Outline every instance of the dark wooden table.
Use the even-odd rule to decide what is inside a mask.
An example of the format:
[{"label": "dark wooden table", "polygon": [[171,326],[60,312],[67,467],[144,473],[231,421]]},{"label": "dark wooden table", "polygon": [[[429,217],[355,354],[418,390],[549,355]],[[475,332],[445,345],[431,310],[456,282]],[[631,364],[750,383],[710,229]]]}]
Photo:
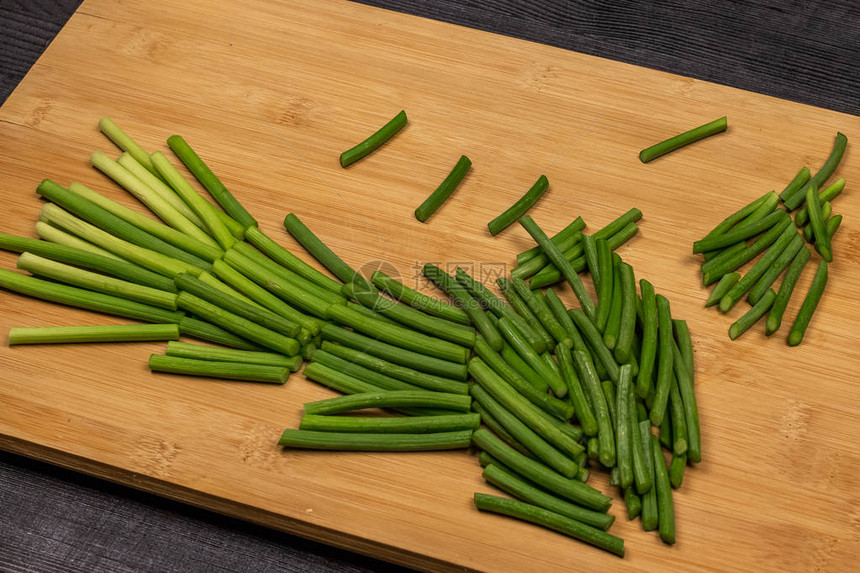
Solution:
[{"label": "dark wooden table", "polygon": [[[852,114],[860,114],[860,4],[856,0],[715,2],[704,0],[627,3],[610,0],[373,0],[365,3],[698,78]],[[151,571],[155,572],[274,571],[401,571],[399,567],[269,530],[0,451],[0,571]],[[4,101],[78,5],[78,0],[0,0],[0,104]]]}]

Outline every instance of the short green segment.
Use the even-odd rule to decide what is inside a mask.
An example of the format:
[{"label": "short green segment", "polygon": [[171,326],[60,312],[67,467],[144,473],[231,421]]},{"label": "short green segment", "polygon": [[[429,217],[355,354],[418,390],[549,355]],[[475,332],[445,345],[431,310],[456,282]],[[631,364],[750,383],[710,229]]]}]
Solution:
[{"label": "short green segment", "polygon": [[773,227],[790,216],[782,210],[777,210],[760,219],[748,223],[744,223],[733,229],[721,235],[707,238],[697,241],[693,245],[693,253],[701,253],[731,246],[739,242],[755,236]]},{"label": "short green segment", "polygon": [[319,415],[335,414],[371,408],[435,408],[465,412],[470,411],[471,397],[462,395],[418,390],[412,391],[394,391],[365,393],[328,399],[305,404],[305,413]]},{"label": "short green segment", "polygon": [[167,356],[222,362],[252,364],[282,368],[289,368],[293,373],[301,367],[302,361],[301,356],[287,356],[277,353],[241,350],[200,345],[175,341],[177,339],[171,339],[165,352]]},{"label": "short green segment", "polygon": [[8,345],[75,343],[122,342],[145,341],[176,341],[179,337],[179,326],[175,324],[147,324],[139,325],[70,326],[64,327],[34,327],[30,328],[14,327],[9,330]]},{"label": "short green segment", "polygon": [[[581,231],[585,229],[586,225],[582,217],[577,217],[562,230],[551,238],[552,242],[563,251],[567,249],[561,249],[560,245],[575,237],[577,242],[583,238]],[[541,248],[537,245],[520,253],[516,257],[517,265],[521,265],[536,257],[545,257]],[[550,263],[549,259],[545,258],[543,264]]]},{"label": "short green segment", "polygon": [[645,163],[692,143],[724,131],[727,129],[727,118],[725,116],[685,132],[642,150],[639,154],[640,162]]},{"label": "short green segment", "polygon": [[793,210],[801,206],[807,199],[806,193],[808,188],[812,187],[819,188],[827,181],[836,169],[843,156],[847,146],[847,138],[844,134],[837,132],[832,150],[828,158],[819,170],[806,184],[791,195],[787,197],[782,197],[785,203],[786,208]]},{"label": "short green segment", "polygon": [[655,290],[652,284],[644,279],[640,279],[640,290],[642,302],[642,337],[639,362],[639,370],[636,383],[636,396],[644,399],[652,385],[652,381],[658,345],[658,319]]},{"label": "short green segment", "polygon": [[674,378],[673,371],[673,358],[672,347],[674,343],[669,300],[661,295],[656,296],[658,319],[658,350],[657,381],[654,402],[649,414],[653,426],[660,426],[666,413],[672,382]]},{"label": "short green segment", "polygon": [[476,430],[480,424],[480,415],[472,413],[434,416],[384,417],[330,416],[326,415],[305,415],[301,418],[299,429],[308,431],[325,432],[358,433],[403,434],[419,434]]},{"label": "short green segment", "polygon": [[505,515],[545,527],[603,549],[620,557],[624,557],[624,544],[623,540],[604,531],[562,515],[534,505],[511,499],[484,494],[476,493],[474,497],[476,507],[480,510]]},{"label": "short green segment", "polygon": [[598,427],[598,435],[597,433],[599,457],[601,464],[608,468],[615,466],[616,460],[616,448],[613,425],[610,415],[609,408],[606,398],[593,366],[590,356],[582,351],[573,351],[573,358],[578,376],[582,383],[587,397],[594,412]]},{"label": "short green segment", "polygon": [[494,236],[512,224],[526,213],[543,195],[548,190],[549,184],[547,177],[545,175],[541,175],[528,191],[509,208],[487,224],[490,234]]},{"label": "short green segment", "polygon": [[756,323],[769,311],[775,300],[777,295],[773,289],[769,289],[764,296],[734,323],[729,327],[729,337],[733,340],[739,337]]},{"label": "short green segment", "polygon": [[826,261],[821,261],[815,275],[789,334],[787,343],[791,346],[799,345],[802,341],[807,328],[819,302],[827,283],[828,277],[828,266]]},{"label": "short green segment", "polygon": [[819,198],[816,186],[809,186],[807,189],[807,205],[809,213],[809,224],[815,236],[815,248],[826,262],[831,262],[833,258],[832,251],[830,244],[830,238],[825,229],[825,218]]},{"label": "short green segment", "polygon": [[408,120],[405,110],[402,110],[377,131],[360,143],[340,155],[340,163],[341,167],[345,168],[365,157],[377,149],[389,140],[406,126]]},{"label": "short green segment", "polygon": [[709,285],[718,280],[725,274],[734,271],[766,249],[778,239],[788,225],[791,225],[791,218],[784,212],[782,212],[781,221],[773,226],[756,239],[753,243],[742,250],[734,253],[729,253],[725,256],[718,256],[702,264],[703,284]]},{"label": "short green segment", "polygon": [[786,187],[780,194],[780,198],[784,199],[793,195],[803,187],[804,187],[811,177],[811,170],[804,165]]},{"label": "short green segment", "polygon": [[197,376],[210,377],[231,380],[261,382],[279,384],[285,383],[291,373],[289,368],[230,362],[219,362],[153,354],[149,360],[149,367],[151,371]]},{"label": "short green segment", "polygon": [[656,437],[652,435],[650,441],[651,450],[655,472],[654,487],[656,491],[658,510],[658,529],[661,540],[667,544],[675,544],[675,527],[674,506],[672,496],[672,490],[667,469],[659,443]]},{"label": "short green segment", "polygon": [[422,222],[426,222],[429,217],[447,200],[456,189],[471,167],[472,163],[468,156],[462,155],[450,173],[437,188],[414,212],[416,219]]},{"label": "short green segment", "polygon": [[783,279],[776,297],[770,309],[766,324],[766,335],[770,336],[778,330],[782,322],[782,318],[795,287],[797,281],[811,257],[811,251],[804,245],[795,256],[788,268]]},{"label": "short green segment", "polygon": [[151,172],[155,174],[155,170],[150,160],[149,154],[108,117],[101,117],[98,123],[99,130],[109,138],[116,146],[130,154]]},{"label": "short green segment", "polygon": [[[831,201],[841,194],[845,187],[846,181],[844,177],[839,179],[824,189],[819,192],[819,200],[823,206],[823,203]],[[795,222],[796,226],[801,227],[808,223],[809,217],[808,206],[806,205],[800,209],[795,216]]]},{"label": "short green segment", "polygon": [[799,234],[795,234],[790,243],[771,264],[758,280],[750,291],[748,299],[751,304],[755,304],[759,301],[788,266],[803,246],[803,240]]},{"label": "short green segment", "polygon": [[373,284],[378,288],[384,291],[393,298],[431,315],[464,325],[471,325],[471,321],[465,311],[443,301],[428,296],[410,288],[380,271],[375,271],[371,278]]}]

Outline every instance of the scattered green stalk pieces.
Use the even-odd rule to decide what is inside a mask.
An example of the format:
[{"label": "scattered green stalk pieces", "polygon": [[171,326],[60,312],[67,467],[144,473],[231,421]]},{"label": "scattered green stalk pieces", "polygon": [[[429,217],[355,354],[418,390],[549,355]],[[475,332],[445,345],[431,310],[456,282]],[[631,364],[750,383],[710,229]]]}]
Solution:
[{"label": "scattered green stalk pieces", "polygon": [[230,362],[218,362],[153,354],[149,360],[149,367],[152,371],[187,375],[211,377],[231,380],[252,381],[279,384],[285,383],[291,373],[289,368]]},{"label": "scattered green stalk pieces", "polygon": [[670,483],[673,489],[677,489],[681,487],[683,480],[684,473],[687,463],[688,456],[685,454],[683,455],[673,455],[668,472]]},{"label": "scattered green stalk pieces", "polygon": [[815,237],[815,248],[826,262],[831,262],[833,258],[829,235],[825,232],[825,218],[819,198],[817,189],[814,185],[807,187],[806,197],[807,205],[809,213],[809,223]]},{"label": "scattered green stalk pieces", "polygon": [[573,360],[571,347],[565,344],[561,344],[555,349],[562,375],[569,388],[570,399],[574,406],[574,410],[583,432],[587,436],[596,436],[598,432],[598,424],[587,397],[582,387],[582,383],[576,373]]},{"label": "scattered green stalk pieces", "polygon": [[[517,293],[510,281],[504,277],[500,277],[495,281],[515,312],[511,313],[508,317],[527,339],[537,353],[541,353],[552,347],[555,343],[553,338],[546,330],[524,300]],[[528,328],[521,328],[523,320]],[[517,320],[513,316],[520,316],[522,320]]]},{"label": "scattered green stalk pieces", "polygon": [[407,116],[405,110],[401,110],[398,114],[377,131],[366,139],[354,147],[340,154],[340,163],[341,167],[345,168],[363,158],[384,144],[402,129],[407,123]]},{"label": "scattered green stalk pieces", "polygon": [[628,363],[620,367],[620,380],[616,394],[616,414],[615,421],[616,455],[620,484],[622,488],[630,488],[634,481],[633,468],[633,460],[631,424],[630,416],[631,412],[629,401],[633,399],[632,382],[632,368]]},{"label": "scattered green stalk pieces", "polygon": [[640,279],[640,289],[642,300],[642,338],[639,362],[639,371],[636,384],[636,393],[639,398],[644,398],[647,394],[652,385],[652,376],[655,362],[658,343],[658,320],[655,291],[653,285],[645,279]]},{"label": "scattered green stalk pieces", "polygon": [[278,264],[303,278],[316,284],[336,294],[340,294],[341,284],[300,259],[277,243],[256,227],[249,227],[245,233],[246,240]]},{"label": "scattered green stalk pieces", "polygon": [[666,411],[673,378],[673,362],[672,345],[674,344],[669,301],[661,295],[656,295],[658,319],[658,337],[659,347],[656,391],[653,406],[650,411],[651,423],[655,426],[660,426]]},{"label": "scattered green stalk pieces", "polygon": [[[550,239],[557,246],[563,244],[569,240],[578,236],[577,241],[581,239],[583,235],[580,232],[587,226],[581,217],[578,217]],[[543,252],[539,245],[530,248],[520,253],[516,256],[517,265],[522,265],[535,257],[541,256]],[[544,264],[550,262],[548,258],[544,260]],[[559,247],[562,251],[566,250]]]},{"label": "scattered green stalk pieces", "polygon": [[601,530],[537,506],[515,500],[484,494],[476,493],[474,498],[476,507],[480,510],[509,516],[545,527],[590,544],[622,557],[624,556],[624,549],[623,540]]},{"label": "scattered green stalk pieces", "polygon": [[371,408],[395,408],[399,407],[436,408],[465,412],[470,412],[471,396],[418,390],[406,390],[404,391],[391,391],[364,393],[355,395],[338,397],[307,403],[304,407],[306,414],[325,415],[335,414]]},{"label": "scattered green stalk pieces", "polygon": [[610,468],[614,466],[616,461],[616,452],[613,425],[610,417],[608,404],[599,380],[594,370],[590,355],[580,351],[573,351],[573,357],[577,372],[589,399],[597,421],[598,429],[597,435],[600,461],[605,467]]},{"label": "scattered green stalk pieces", "polygon": [[806,265],[811,257],[811,251],[804,245],[798,252],[789,266],[783,279],[776,297],[772,304],[766,324],[766,335],[770,336],[778,330],[781,324],[782,318],[797,281]]},{"label": "scattered green stalk pieces", "polygon": [[613,279],[613,288],[609,314],[604,333],[603,339],[606,346],[609,350],[614,350],[620,328],[621,315],[622,309],[622,288],[619,268],[621,264],[621,257],[613,253],[613,263],[612,267]]},{"label": "scattered green stalk pieces", "polygon": [[693,253],[699,253],[732,246],[736,243],[757,235],[771,228],[790,216],[783,211],[779,210],[773,212],[762,218],[749,223],[745,223],[721,235],[696,241],[693,246]]},{"label": "scattered green stalk pieces", "polygon": [[636,285],[633,267],[625,262],[619,265],[619,276],[621,280],[621,312],[618,335],[613,353],[617,361],[621,364],[629,362],[632,357],[633,340],[635,335],[636,315]]},{"label": "scattered green stalk pieces", "polygon": [[641,420],[638,425],[639,436],[645,453],[645,458],[646,472],[649,474],[652,485],[642,496],[642,510],[641,514],[643,531],[652,531],[658,528],[658,509],[656,487],[654,488],[655,478],[653,454],[651,450],[651,441],[652,437],[649,420]]},{"label": "scattered green stalk pieces", "polygon": [[811,172],[808,167],[804,166],[800,170],[786,187],[780,194],[780,198],[784,200],[793,195],[803,187],[811,179]]},{"label": "scattered green stalk pieces", "polygon": [[[819,199],[822,205],[826,202],[830,202],[840,194],[844,189],[846,182],[846,178],[840,178],[823,190],[819,192]],[[801,227],[805,225],[808,221],[808,206],[804,205],[795,216],[795,222],[796,226]]]},{"label": "scattered green stalk pieces", "polygon": [[380,271],[375,271],[372,275],[371,279],[374,285],[387,293],[393,298],[431,315],[464,325],[471,325],[471,321],[468,315],[461,309],[440,300],[435,299],[408,287]]},{"label": "scattered green stalk pieces", "polygon": [[806,330],[826,286],[828,278],[828,266],[826,261],[821,261],[815,275],[812,283],[799,311],[788,337],[788,344],[791,346],[796,346],[800,344],[803,339]]},{"label": "scattered green stalk pieces", "polygon": [[287,356],[276,353],[232,349],[215,347],[179,342],[172,338],[165,352],[167,356],[222,362],[253,364],[283,368],[289,368],[293,373],[301,367],[302,359],[299,355]]},{"label": "scattered green stalk pieces", "polygon": [[254,351],[261,350],[261,347],[247,340],[210,323],[185,316],[179,319],[180,333],[184,336],[188,336],[234,348],[244,350]]},{"label": "scattered green stalk pieces", "polygon": [[148,324],[144,325],[114,325],[92,326],[44,327],[23,328],[15,327],[9,330],[8,345],[75,343],[121,342],[142,341],[174,341],[179,339],[179,328],[177,324]]},{"label": "scattered green stalk pieces", "polygon": [[619,367],[614,358],[611,351],[606,347],[601,336],[593,322],[589,319],[581,309],[570,309],[568,313],[573,320],[585,340],[591,347],[598,361],[602,364],[610,378],[617,383],[619,380]]},{"label": "scattered green stalk pieces", "polygon": [[652,436],[650,442],[655,472],[654,486],[657,496],[659,523],[659,534],[662,541],[667,544],[675,544],[675,530],[674,507],[672,497],[672,490],[667,468],[657,438]]},{"label": "scattered green stalk pieces", "polygon": [[488,223],[488,228],[493,237],[512,224],[526,213],[540,198],[547,191],[549,183],[546,175],[541,175],[532,186],[521,198],[505,211]]},{"label": "scattered green stalk pieces", "polygon": [[756,304],[764,295],[779,276],[788,266],[803,246],[803,240],[799,234],[795,234],[788,246],[782,252],[777,259],[773,262],[759,279],[751,290],[748,299],[751,304]]},{"label": "scattered green stalk pieces", "polygon": [[415,216],[419,221],[424,222],[445,202],[456,189],[471,167],[471,160],[463,154],[449,174],[438,187],[415,211]]},{"label": "scattered green stalk pieces", "polygon": [[725,131],[727,128],[727,117],[725,116],[685,132],[642,150],[639,154],[640,162],[645,163],[650,162],[654,159],[687,145],[718,133]]},{"label": "scattered green stalk pieces", "polygon": [[847,145],[847,138],[844,134],[837,132],[832,151],[825,163],[817,173],[802,187],[788,197],[783,197],[786,208],[790,211],[796,209],[804,203],[807,199],[807,189],[810,187],[820,188],[830,177],[833,173],[841,160]]},{"label": "scattered green stalk pieces", "polygon": [[151,162],[149,154],[108,117],[101,117],[98,123],[99,130],[103,133],[119,148],[127,152],[152,173],[157,173]]},{"label": "scattered green stalk pieces", "polygon": [[623,497],[627,511],[628,520],[633,520],[641,514],[642,504],[641,498],[639,496],[632,487],[624,488]]},{"label": "scattered green stalk pieces", "polygon": [[704,263],[702,267],[703,277],[703,282],[706,286],[718,280],[725,274],[735,270],[759,254],[777,240],[787,226],[791,224],[791,218],[783,212],[784,218],[755,240],[752,244],[741,251],[726,257],[717,257]]}]

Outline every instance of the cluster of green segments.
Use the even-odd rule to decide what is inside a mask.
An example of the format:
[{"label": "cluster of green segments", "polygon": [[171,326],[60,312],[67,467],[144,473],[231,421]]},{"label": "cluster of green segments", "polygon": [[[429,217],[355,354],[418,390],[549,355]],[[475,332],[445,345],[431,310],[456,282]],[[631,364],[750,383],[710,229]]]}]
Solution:
[{"label": "cluster of green segments", "polygon": [[[746,297],[751,308],[729,327],[729,337],[734,340],[751,328],[760,320],[765,319],[765,335],[770,336],[778,331],[800,276],[812,257],[811,245],[820,256],[814,277],[798,310],[786,340],[791,347],[801,343],[827,283],[829,263],[833,260],[832,239],[842,222],[842,215],[833,214],[831,202],[844,190],[846,181],[842,177],[828,186],[822,187],[834,173],[846,149],[847,138],[838,132],[831,153],[815,176],[804,166],[780,194],[770,191],[727,217],[703,238],[693,244],[693,252],[704,256],[702,268],[704,285],[716,283],[705,306],[717,306],[723,312],[729,312],[739,300]],[[761,254],[760,258],[742,274],[738,269]],[[794,212],[794,225],[791,217]]]},{"label": "cluster of green segments", "polygon": [[[322,242],[293,212],[283,220],[286,231],[331,274],[318,270],[271,239],[183,138],[172,135],[167,145],[215,200],[215,205],[201,195],[160,152],[148,153],[106,117],[99,128],[124,151],[117,161],[100,152],[93,155],[93,165],[148,207],[155,217],[140,214],[78,183],[67,187],[45,180],[37,190],[46,200],[37,229],[43,240],[0,234],[0,248],[21,253],[17,266],[33,275],[0,270],[0,287],[27,295],[149,324],[21,328],[11,330],[9,344],[169,341],[164,352],[148,359],[152,371],[230,380],[282,384],[304,365],[305,377],[345,395],[307,404],[299,429],[286,429],[279,443],[288,448],[403,452],[478,447],[486,481],[517,499],[475,494],[477,508],[533,522],[623,556],[623,541],[607,532],[615,519],[607,514],[611,499],[588,484],[590,468],[604,467],[622,490],[629,517],[642,516],[642,529],[657,530],[665,543],[675,542],[672,489],[680,486],[686,465],[701,461],[701,440],[694,392],[692,343],[684,321],[672,319],[667,300],[642,279],[639,295],[633,269],[613,251],[636,233],[641,211],[632,209],[590,236],[581,217],[551,238],[520,208],[505,215],[505,225],[517,219],[537,244],[518,256],[519,267],[499,282],[503,298],[460,268],[453,273],[429,264],[422,271],[452,302],[421,293],[380,272],[365,278]],[[562,279],[572,288],[578,307],[569,309],[554,288],[539,290]],[[588,269],[597,297],[595,302],[579,273]],[[345,415],[370,409],[387,415]],[[179,341],[180,337],[197,338],[212,345]],[[660,443],[671,452],[671,463],[664,459]],[[370,145],[350,157],[369,153]],[[460,174],[469,168],[461,159]]]}]

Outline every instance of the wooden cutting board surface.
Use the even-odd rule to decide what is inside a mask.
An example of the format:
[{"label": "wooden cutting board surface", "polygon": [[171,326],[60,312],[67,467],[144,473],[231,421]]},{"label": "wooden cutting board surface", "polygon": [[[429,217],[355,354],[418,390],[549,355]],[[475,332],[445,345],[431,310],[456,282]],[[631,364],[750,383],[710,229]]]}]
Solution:
[{"label": "wooden cutting board surface", "polygon": [[[730,212],[772,188],[781,189],[803,164],[817,170],[829,152],[836,130],[860,138],[860,119],[694,80],[346,2],[130,1],[87,0],[0,110],[1,230],[31,236],[41,205],[33,191],[41,178],[83,182],[128,205],[134,201],[87,164],[92,150],[117,151],[95,128],[99,116],[109,115],[149,150],[164,149],[169,134],[184,134],[269,233],[302,257],[309,258],[280,227],[285,212],[294,211],[345,260],[358,268],[382,260],[412,285],[423,261],[470,267],[487,282],[504,271],[530,240],[520,227],[490,238],[485,223],[513,202],[543,172],[552,186],[531,215],[552,233],[580,214],[593,231],[634,205],[644,212],[640,234],[619,252],[672,301],[674,315],[688,319],[694,337],[705,462],[690,470],[675,497],[678,544],[669,548],[625,519],[620,501],[610,510],[619,520],[611,531],[627,540],[624,561],[551,532],[474,510],[471,495],[494,490],[481,481],[477,458],[465,452],[410,454],[284,452],[275,445],[282,428],[297,426],[304,402],[332,394],[296,374],[283,388],[149,374],[145,359],[162,344],[0,348],[0,447],[231,515],[419,568],[547,572],[610,566],[611,570],[844,571],[856,564],[860,531],[860,389],[860,306],[855,289],[860,280],[860,200],[851,183],[860,180],[860,158],[850,146],[838,173],[850,182],[834,206],[846,219],[835,240],[829,285],[802,347],[787,348],[783,332],[767,341],[760,325],[734,343],[726,329],[745,309],[742,303],[727,316],[702,308],[706,294],[690,244]],[[0,333],[11,327],[121,322],[3,292],[0,296]],[[722,115],[729,116],[730,131],[647,165],[636,159],[639,148]],[[365,137],[403,107],[409,113],[410,125],[378,153],[344,171],[337,154]],[[445,176],[461,153],[475,164],[459,191],[426,225],[416,221],[411,212]],[[14,268],[14,255],[1,253],[3,268]],[[808,268],[798,289],[804,292],[813,272]],[[608,492],[605,475],[591,482]]]}]

